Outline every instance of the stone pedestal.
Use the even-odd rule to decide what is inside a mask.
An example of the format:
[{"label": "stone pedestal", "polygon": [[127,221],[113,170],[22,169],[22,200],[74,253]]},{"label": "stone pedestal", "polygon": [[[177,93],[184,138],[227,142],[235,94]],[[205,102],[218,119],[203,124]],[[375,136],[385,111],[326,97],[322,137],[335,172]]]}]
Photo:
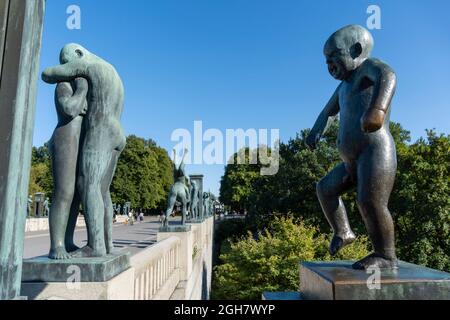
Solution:
[{"label": "stone pedestal", "polygon": [[76,258],[65,260],[52,260],[45,256],[24,260],[23,264],[21,294],[31,300],[121,300],[126,300],[133,299],[134,293],[134,269],[130,267],[130,261],[129,254],[118,253],[99,258]]},{"label": "stone pedestal", "polygon": [[303,300],[300,293],[298,292],[264,292],[262,295],[262,300],[267,301],[292,301]]},{"label": "stone pedestal", "polygon": [[111,254],[104,257],[94,258],[76,258],[65,260],[52,260],[45,256],[23,260],[22,282],[65,282],[72,276],[77,277],[76,281],[83,282],[104,282],[109,280],[126,270],[130,267],[130,263],[129,254],[123,254]]},{"label": "stone pedestal", "polygon": [[191,224],[201,224],[206,220],[204,219],[191,219],[193,220],[188,220],[188,222],[186,223]]},{"label": "stone pedestal", "polygon": [[398,271],[378,270],[364,271],[352,269],[352,262],[343,261],[341,262],[305,262],[300,264],[300,290],[303,299],[308,300],[446,300],[450,299],[450,274],[424,267],[400,261]]},{"label": "stone pedestal", "polygon": [[29,300],[134,300],[134,268],[129,268],[107,281],[101,282],[22,282],[21,290],[21,294]]},{"label": "stone pedestal", "polygon": [[191,230],[191,226],[189,225],[169,225],[167,226],[163,226],[159,228],[159,232],[162,233],[177,233],[188,232]]}]

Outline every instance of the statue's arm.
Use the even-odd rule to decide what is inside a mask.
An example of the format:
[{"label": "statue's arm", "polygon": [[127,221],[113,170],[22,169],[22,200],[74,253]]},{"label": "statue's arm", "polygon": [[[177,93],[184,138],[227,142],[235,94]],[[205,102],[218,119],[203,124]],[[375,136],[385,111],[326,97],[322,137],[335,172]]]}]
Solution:
[{"label": "statue's arm", "polygon": [[42,75],[42,80],[47,83],[54,84],[60,82],[70,82],[76,78],[81,77],[88,78],[88,69],[86,64],[80,60],[76,60],[70,62],[53,67],[45,69]]},{"label": "statue's arm", "polygon": [[88,83],[86,79],[82,78],[77,78],[75,81],[75,92],[73,93],[70,83],[66,82],[58,83],[56,90],[56,95],[58,111],[62,113],[71,118],[74,118],[81,114],[85,113],[87,111],[85,109],[87,104],[86,99],[87,94],[88,90]]},{"label": "statue's arm", "polygon": [[374,91],[371,104],[361,119],[361,126],[363,131],[367,133],[377,131],[382,127],[385,120],[386,113],[387,113],[396,89],[397,81],[394,71],[385,65],[373,67],[371,74],[373,83],[374,83]]},{"label": "statue's arm", "polygon": [[306,141],[307,145],[314,149],[320,139],[327,131],[330,125],[335,119],[340,110],[339,101],[339,95],[340,85],[336,90],[331,98],[327,104],[318,117]]}]

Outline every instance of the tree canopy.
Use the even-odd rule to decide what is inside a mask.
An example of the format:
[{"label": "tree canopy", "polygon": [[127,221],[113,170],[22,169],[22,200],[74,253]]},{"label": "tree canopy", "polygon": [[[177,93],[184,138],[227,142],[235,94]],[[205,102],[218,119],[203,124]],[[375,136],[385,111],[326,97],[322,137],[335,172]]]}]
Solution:
[{"label": "tree canopy", "polygon": [[155,144],[154,140],[148,140],[132,135],[127,138],[127,144],[119,159],[115,176],[113,180],[111,188],[112,200],[116,203],[124,203],[130,201],[133,208],[152,209],[160,207],[165,203],[168,191],[173,182],[172,169],[172,163],[166,151]]}]

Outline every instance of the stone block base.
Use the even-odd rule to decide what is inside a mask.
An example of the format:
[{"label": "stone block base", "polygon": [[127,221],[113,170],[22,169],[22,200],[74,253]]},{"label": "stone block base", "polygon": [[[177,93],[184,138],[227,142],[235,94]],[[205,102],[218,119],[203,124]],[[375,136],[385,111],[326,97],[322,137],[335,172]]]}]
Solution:
[{"label": "stone block base", "polygon": [[23,260],[22,282],[66,282],[69,277],[76,272],[80,275],[78,281],[83,282],[104,282],[109,280],[129,268],[130,264],[129,254],[117,253],[119,254],[111,254],[105,257],[93,258],[75,258],[64,260],[52,260],[45,256]]},{"label": "stone block base", "polygon": [[368,271],[352,269],[352,262],[342,261],[340,262],[305,262],[300,264],[300,289],[302,297],[306,300],[450,300],[450,274],[424,267],[400,261],[398,270],[375,270]]},{"label": "stone block base", "polygon": [[262,295],[262,300],[273,301],[290,301],[303,300],[300,293],[298,292],[264,292]]},{"label": "stone block base", "polygon": [[121,273],[108,281],[102,282],[22,282],[21,291],[21,295],[27,297],[28,300],[133,300],[134,296],[134,268],[131,268]]},{"label": "stone block base", "polygon": [[191,229],[191,225],[167,225],[169,226],[164,226],[160,227],[159,232],[162,233],[170,233],[185,232],[189,232]]}]

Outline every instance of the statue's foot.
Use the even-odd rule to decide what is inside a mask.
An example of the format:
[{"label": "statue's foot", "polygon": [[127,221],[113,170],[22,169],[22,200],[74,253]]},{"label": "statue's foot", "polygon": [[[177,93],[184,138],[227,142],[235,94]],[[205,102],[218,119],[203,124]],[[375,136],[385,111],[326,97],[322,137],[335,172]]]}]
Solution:
[{"label": "statue's foot", "polygon": [[71,254],[72,258],[86,258],[99,257],[107,256],[106,249],[94,249],[88,246],[82,247],[84,248],[79,249]]},{"label": "statue's foot", "polygon": [[58,248],[52,248],[49,253],[48,257],[51,259],[56,260],[66,260],[72,258],[72,256],[67,252],[65,248],[61,247],[56,247]]},{"label": "statue's foot", "polygon": [[331,240],[329,251],[332,256],[334,256],[344,247],[354,242],[356,238],[356,237],[354,233],[350,231],[343,235],[342,236],[334,235],[332,241]]},{"label": "statue's foot", "polygon": [[381,269],[397,269],[398,267],[398,261],[396,257],[391,257],[393,258],[386,257],[378,253],[373,253],[353,264],[353,269],[360,270],[366,270],[369,268],[373,267]]},{"label": "statue's foot", "polygon": [[112,241],[111,241],[107,243],[106,248],[107,254],[111,254],[114,253],[115,249],[114,250],[114,245]]},{"label": "statue's foot", "polygon": [[66,251],[70,253],[74,252],[80,249],[80,248],[73,243],[69,243],[65,245],[66,247]]}]

